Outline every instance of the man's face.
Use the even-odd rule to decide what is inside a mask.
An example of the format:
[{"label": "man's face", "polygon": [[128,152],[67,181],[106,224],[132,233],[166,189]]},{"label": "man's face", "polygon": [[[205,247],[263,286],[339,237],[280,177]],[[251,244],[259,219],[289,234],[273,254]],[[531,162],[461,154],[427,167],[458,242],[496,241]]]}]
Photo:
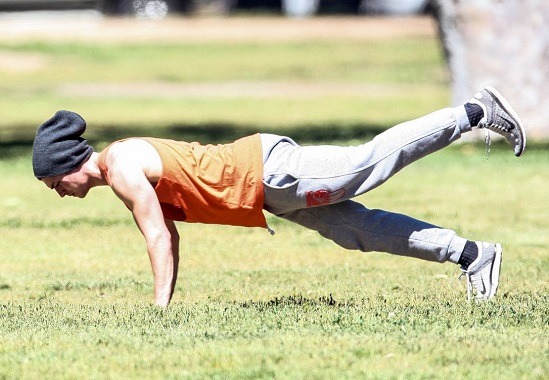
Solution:
[{"label": "man's face", "polygon": [[47,177],[40,180],[49,188],[56,191],[60,197],[69,196],[83,198],[87,195],[89,188],[87,181],[78,168],[68,173],[52,177]]}]

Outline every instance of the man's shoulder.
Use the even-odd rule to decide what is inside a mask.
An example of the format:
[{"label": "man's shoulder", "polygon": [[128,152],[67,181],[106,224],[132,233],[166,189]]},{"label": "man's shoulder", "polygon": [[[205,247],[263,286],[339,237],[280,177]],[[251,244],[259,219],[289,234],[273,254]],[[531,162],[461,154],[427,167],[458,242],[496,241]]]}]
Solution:
[{"label": "man's shoulder", "polygon": [[105,158],[105,165],[110,170],[117,169],[123,171],[131,169],[144,172],[148,178],[153,180],[159,177],[162,172],[162,164],[158,153],[153,146],[144,139],[140,138],[133,138],[115,142],[108,147]]},{"label": "man's shoulder", "polygon": [[105,150],[106,159],[107,163],[113,163],[117,161],[124,161],[129,160],[136,161],[140,161],[150,155],[154,155],[156,152],[152,146],[145,140],[140,138],[132,138],[113,142]]}]

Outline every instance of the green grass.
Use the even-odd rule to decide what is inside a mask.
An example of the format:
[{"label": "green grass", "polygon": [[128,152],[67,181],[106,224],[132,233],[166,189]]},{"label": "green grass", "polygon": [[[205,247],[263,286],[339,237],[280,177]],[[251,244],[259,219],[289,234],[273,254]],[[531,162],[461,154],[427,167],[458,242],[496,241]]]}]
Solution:
[{"label": "green grass", "polygon": [[[84,371],[92,377],[115,378],[263,378],[447,378],[542,378],[546,370],[542,354],[547,345],[537,329],[531,329],[530,324],[544,324],[544,317],[541,313],[503,303],[473,309],[463,305],[458,306],[446,304],[433,306],[439,300],[435,297],[394,298],[390,300],[382,296],[349,303],[339,303],[333,300],[289,296],[267,302],[222,302],[206,304],[180,304],[165,312],[146,306],[115,305],[108,307],[98,305],[78,306],[44,300],[34,307],[23,306],[10,312],[12,333],[2,336],[6,347],[2,361],[21,362],[21,373],[26,377],[76,377]],[[33,334],[33,339],[27,347],[21,348],[19,334]],[[523,303],[533,302],[533,296],[514,300]],[[40,321],[54,327],[42,329]],[[28,314],[39,314],[30,320]],[[25,364],[33,361],[34,367]],[[98,363],[90,369],[90,363]]]},{"label": "green grass", "polygon": [[383,83],[392,82],[433,82],[433,71],[442,77],[439,64],[440,58],[437,42],[431,38],[411,37],[392,41],[348,41],[342,40],[290,42],[230,42],[172,43],[158,44],[136,43],[128,44],[62,43],[54,44],[45,42],[0,44],[0,49],[13,53],[41,55],[45,61],[43,71],[16,75],[2,75],[3,84],[17,84],[32,77],[36,87],[51,85],[60,80],[69,80],[86,83],[99,81],[122,82],[149,80],[172,82],[219,81],[228,80],[277,80],[286,79],[312,80],[363,81]]},{"label": "green grass", "polygon": [[[123,125],[138,133],[156,132],[161,135],[172,133],[174,128],[200,130],[215,124],[234,129],[236,134],[242,135],[251,130],[283,130],[312,125],[329,129],[342,123],[349,125],[387,126],[448,104],[446,77],[437,41],[426,38],[404,38],[389,42],[333,40],[328,41],[240,43],[117,44],[21,42],[17,43],[0,43],[0,51],[19,57],[24,62],[27,57],[38,57],[40,64],[35,70],[0,70],[0,109],[7,110],[0,121],[0,139],[29,141],[36,127],[57,109],[68,109],[80,112],[93,128],[88,133],[89,137],[101,140],[111,135],[113,126]],[[224,95],[222,87],[226,83],[249,84],[285,83],[297,87],[309,84],[368,85],[362,93],[335,90],[306,96],[291,91],[285,96]],[[151,84],[177,85],[211,85],[210,94],[190,96],[181,95],[165,96],[157,91],[136,96],[130,91],[121,95],[98,91],[92,93],[73,89],[91,84],[109,86],[140,82],[144,88]]]},{"label": "green grass", "polygon": [[[495,144],[487,161],[482,144],[458,144],[428,157],[401,172],[384,185],[358,199],[369,207],[388,209],[454,229],[463,237],[501,242],[505,249],[499,298],[488,304],[468,304],[457,266],[436,264],[383,254],[346,251],[310,231],[269,215],[269,224],[277,231],[274,237],[260,229],[180,224],[182,258],[178,284],[172,305],[165,311],[152,306],[152,275],[143,240],[126,209],[108,189],[94,189],[86,199],[60,199],[31,175],[30,148],[35,127],[58,108],[75,109],[88,119],[88,135],[99,149],[109,140],[133,134],[141,134],[219,142],[259,130],[287,133],[302,142],[361,142],[395,123],[443,107],[449,100],[445,71],[436,41],[432,39],[396,39],[383,42],[331,41],[253,43],[222,43],[149,45],[17,43],[0,45],[0,51],[41,56],[46,64],[38,71],[0,72],[0,179],[0,379],[73,378],[217,378],[238,379],[285,378],[419,379],[450,378],[545,379],[549,371],[548,292],[549,205],[547,167],[549,152],[546,144],[530,144],[523,158],[516,159],[506,144]],[[95,83],[113,84],[137,82],[182,84],[265,83],[316,83],[367,84],[377,91],[309,96],[226,96],[186,97],[62,95],[59,85]]]}]

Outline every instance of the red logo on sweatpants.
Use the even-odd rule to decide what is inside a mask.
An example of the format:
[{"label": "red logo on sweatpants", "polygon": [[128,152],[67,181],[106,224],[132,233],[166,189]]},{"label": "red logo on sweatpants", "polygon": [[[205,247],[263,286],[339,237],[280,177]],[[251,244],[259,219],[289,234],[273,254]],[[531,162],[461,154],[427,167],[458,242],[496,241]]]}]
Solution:
[{"label": "red logo on sweatpants", "polygon": [[339,189],[331,192],[327,190],[321,189],[322,190],[310,191],[306,193],[306,203],[307,207],[312,207],[326,205],[330,204],[342,198],[345,194],[345,189]]}]

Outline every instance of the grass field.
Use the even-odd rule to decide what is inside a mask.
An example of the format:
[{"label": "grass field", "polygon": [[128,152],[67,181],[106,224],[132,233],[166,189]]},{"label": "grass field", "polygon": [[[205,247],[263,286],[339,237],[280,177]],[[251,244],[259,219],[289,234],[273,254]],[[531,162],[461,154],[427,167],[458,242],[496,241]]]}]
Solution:
[{"label": "grass field", "polygon": [[[119,44],[27,42],[1,43],[0,52],[37,59],[41,66],[34,70],[0,70],[0,178],[0,379],[148,378],[153,379],[188,378],[259,379],[265,378],[342,379],[430,379],[441,378],[546,379],[549,371],[548,297],[549,151],[546,144],[532,143],[523,158],[516,159],[506,144],[494,144],[488,160],[482,144],[459,144],[421,160],[359,200],[372,208],[389,209],[455,229],[463,237],[501,242],[505,248],[500,291],[494,303],[467,304],[464,281],[458,281],[459,268],[374,253],[346,251],[311,232],[269,215],[269,224],[277,231],[273,237],[260,229],[180,224],[182,258],[178,284],[172,305],[165,311],[152,306],[152,276],[143,240],[126,209],[107,189],[96,189],[84,200],[60,199],[31,176],[30,147],[35,126],[59,107],[77,110],[88,120],[91,139],[99,148],[111,139],[137,133],[220,142],[258,130],[287,133],[304,142],[356,142],[369,137],[393,124],[447,105],[449,96],[445,70],[435,38],[401,38],[377,43],[357,40],[293,42],[174,43],[158,46],[146,43]],[[315,86],[311,94],[299,92],[302,86]]]}]

